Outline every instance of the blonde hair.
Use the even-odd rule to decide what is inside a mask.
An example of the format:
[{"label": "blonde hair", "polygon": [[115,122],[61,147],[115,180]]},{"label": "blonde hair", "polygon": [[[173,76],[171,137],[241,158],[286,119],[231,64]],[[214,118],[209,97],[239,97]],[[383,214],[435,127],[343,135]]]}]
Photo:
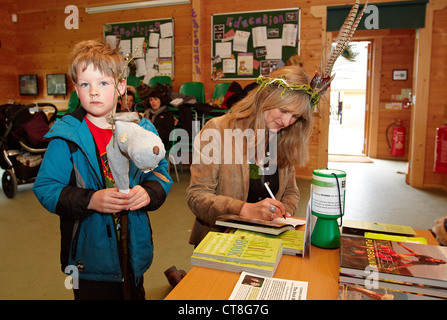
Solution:
[{"label": "blonde hair", "polygon": [[73,83],[77,84],[78,74],[78,70],[83,71],[91,64],[92,64],[95,70],[99,70],[103,74],[111,77],[118,81],[119,76],[122,75],[125,63],[124,57],[119,51],[118,49],[112,49],[109,45],[97,40],[86,40],[76,44],[71,54],[70,66],[68,71]]},{"label": "blonde hair", "polygon": [[[312,133],[313,112],[308,94],[298,91],[285,91],[272,84],[260,89],[256,87],[248,93],[246,97],[235,104],[230,110],[228,114],[233,123],[234,127],[239,128],[242,130],[249,129],[255,130],[260,129],[266,130],[264,114],[265,111],[277,108],[281,108],[290,113],[298,118],[293,124],[279,131],[277,137],[277,163],[279,167],[294,165],[302,166],[306,164],[309,159],[308,144],[309,139]],[[303,69],[297,66],[285,66],[272,73],[270,78],[282,78],[289,83],[298,84],[310,84],[310,78]]]}]

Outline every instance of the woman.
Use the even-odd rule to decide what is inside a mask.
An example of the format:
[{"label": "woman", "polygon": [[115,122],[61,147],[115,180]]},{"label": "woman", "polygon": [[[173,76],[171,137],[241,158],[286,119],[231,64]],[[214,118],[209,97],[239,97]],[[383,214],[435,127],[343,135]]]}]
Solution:
[{"label": "woman", "polygon": [[[309,85],[309,78],[302,69],[296,66],[289,66],[277,70],[268,78],[258,77],[259,88],[251,90],[246,97],[233,106],[227,114],[213,119],[207,122],[196,139],[194,147],[195,151],[193,162],[191,166],[191,180],[187,192],[187,203],[196,217],[190,240],[190,244],[197,245],[210,230],[221,231],[215,224],[217,217],[226,214],[234,214],[247,217],[269,220],[279,217],[293,215],[297,209],[299,198],[299,191],[296,184],[294,167],[303,165],[309,160],[308,143],[312,130],[313,106],[310,101],[315,99],[315,93]],[[263,182],[268,184],[276,199],[270,197]],[[242,137],[246,140],[242,144],[234,141]]]},{"label": "woman", "polygon": [[175,123],[174,117],[172,113],[167,109],[167,104],[165,96],[163,93],[155,90],[149,94],[149,100],[150,106],[144,113],[144,117],[150,120],[154,125],[158,132],[160,137],[164,144],[167,151],[171,145],[169,139],[170,132],[174,129]]}]

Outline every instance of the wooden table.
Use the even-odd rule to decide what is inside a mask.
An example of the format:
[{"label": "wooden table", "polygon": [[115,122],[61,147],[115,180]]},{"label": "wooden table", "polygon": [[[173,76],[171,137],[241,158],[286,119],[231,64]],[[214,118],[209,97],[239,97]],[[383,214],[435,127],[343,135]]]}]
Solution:
[{"label": "wooden table", "polygon": [[[311,245],[310,257],[304,257],[287,255],[283,255],[276,271],[274,277],[292,280],[307,281],[308,287],[307,300],[337,300],[338,290],[339,260],[339,249],[324,249]],[[236,284],[240,274],[226,271],[194,266],[174,289],[170,293],[165,300],[227,300],[231,294]],[[428,243],[434,245],[438,244],[430,232],[423,230],[415,230],[418,236],[426,238]]]}]

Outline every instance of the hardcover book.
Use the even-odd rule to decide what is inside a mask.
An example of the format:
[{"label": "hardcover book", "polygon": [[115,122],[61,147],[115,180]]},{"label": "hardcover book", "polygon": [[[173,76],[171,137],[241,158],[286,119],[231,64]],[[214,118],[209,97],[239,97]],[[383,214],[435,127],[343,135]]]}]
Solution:
[{"label": "hardcover book", "polygon": [[341,239],[340,254],[340,273],[344,274],[364,277],[368,275],[372,277],[378,276],[377,280],[409,282],[415,284],[447,288],[447,247],[414,243],[372,239],[354,236],[342,235]]}]

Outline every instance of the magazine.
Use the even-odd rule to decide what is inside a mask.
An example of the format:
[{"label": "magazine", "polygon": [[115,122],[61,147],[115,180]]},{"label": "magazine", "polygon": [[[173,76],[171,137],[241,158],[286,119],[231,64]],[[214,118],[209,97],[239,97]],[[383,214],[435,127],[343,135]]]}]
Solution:
[{"label": "magazine", "polygon": [[447,248],[445,247],[415,243],[371,239],[355,236],[342,235],[341,239],[340,256],[340,273],[349,275],[360,276],[364,276],[369,272],[374,272],[375,276],[378,280],[399,281],[438,287],[447,288]]},{"label": "magazine", "polygon": [[246,272],[242,272],[237,283],[230,296],[229,300],[306,300],[307,294],[308,282],[272,278],[270,277],[264,277]]},{"label": "magazine", "polygon": [[339,284],[346,284],[355,285],[359,287],[384,289],[394,290],[403,292],[416,294],[419,296],[423,296],[427,298],[434,299],[438,299],[440,298],[447,299],[447,290],[441,288],[423,285],[418,284],[418,285],[412,283],[395,281],[390,281],[374,280],[364,277],[342,274],[340,274],[339,279]]},{"label": "magazine", "polygon": [[360,286],[353,284],[340,284],[339,289],[338,300],[440,300],[436,298],[423,295],[406,292],[405,291],[388,289],[384,288],[370,289]]}]

